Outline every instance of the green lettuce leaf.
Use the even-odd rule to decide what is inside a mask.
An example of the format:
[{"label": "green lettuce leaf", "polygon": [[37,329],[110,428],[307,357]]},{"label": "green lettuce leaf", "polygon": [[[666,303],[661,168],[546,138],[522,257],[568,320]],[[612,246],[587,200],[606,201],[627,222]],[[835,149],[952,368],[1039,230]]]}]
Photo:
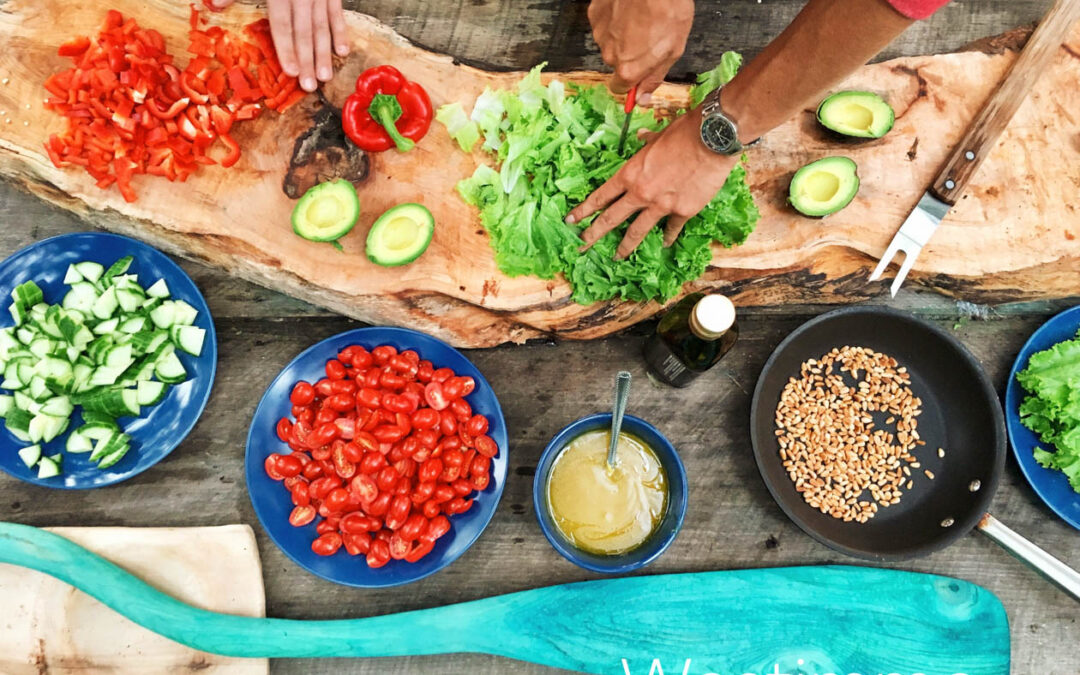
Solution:
[{"label": "green lettuce leaf", "polygon": [[[625,156],[616,152],[624,116],[622,106],[604,86],[582,87],[553,80],[544,86],[538,65],[512,91],[487,89],[479,96],[468,118],[484,138],[483,149],[492,155],[496,166],[480,165],[473,176],[459,182],[457,189],[463,200],[479,209],[482,223],[489,234],[497,265],[507,276],[534,275],[548,280],[561,272],[572,286],[574,301],[585,304],[617,298],[636,301],[667,300],[679,293],[684,283],[702,276],[712,258],[713,243],[728,247],[742,244],[753,230],[759,216],[746,181],[746,170],[736,166],[720,191],[701,213],[688,221],[681,235],[671,247],[662,246],[662,228],[655,228],[626,260],[616,261],[612,258],[626,228],[625,224],[605,236],[588,251],[580,254],[580,233],[592,220],[569,226],[563,222],[569,210],[612,176],[643,143],[636,137],[639,130],[659,131],[667,124],[645,109],[632,112]],[[742,58],[729,52],[718,68],[698,80],[718,86],[732,77]],[[464,128],[464,111],[449,110],[443,117],[457,129]]]},{"label": "green lettuce leaf", "polygon": [[1080,494],[1080,332],[1076,338],[1059,343],[1030,357],[1026,368],[1017,374],[1017,381],[1028,394],[1020,406],[1021,421],[1039,437],[1042,442],[1053,447],[1053,452],[1038,447],[1033,450],[1036,461],[1044,467],[1061,471],[1065,474],[1074,490]]},{"label": "green lettuce leaf", "polygon": [[691,107],[698,107],[708,94],[733,79],[742,63],[742,55],[736,52],[728,51],[722,55],[720,64],[712,70],[698,75],[696,82],[690,89],[690,95]]}]

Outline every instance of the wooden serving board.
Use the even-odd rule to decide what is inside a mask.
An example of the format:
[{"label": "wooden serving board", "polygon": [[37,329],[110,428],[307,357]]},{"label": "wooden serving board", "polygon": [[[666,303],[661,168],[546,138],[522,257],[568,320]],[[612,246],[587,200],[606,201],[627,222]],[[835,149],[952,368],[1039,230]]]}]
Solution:
[{"label": "wooden serving board", "polygon": [[[0,564],[0,598],[4,616],[0,622],[0,673],[7,675],[78,675],[95,672],[123,675],[196,672],[206,675],[267,675],[268,660],[224,657],[192,649],[147,630],[66,583],[23,567]],[[185,602],[213,611],[257,617],[265,616],[265,601],[259,556],[252,529],[244,524],[219,527],[183,528],[55,528],[50,530],[116,563],[157,588]]]},{"label": "wooden serving board", "polygon": [[[104,13],[98,5],[50,0],[0,0],[0,76],[9,80],[0,93],[0,173],[43,198],[83,216],[89,223],[141,238],[167,250],[217,264],[242,277],[363,320],[417,327],[461,346],[478,347],[553,335],[584,340],[609,334],[658,312],[659,304],[606,303],[585,307],[571,302],[565,282],[500,275],[475,212],[458,198],[452,187],[485,158],[460,152],[438,123],[412,153],[385,152],[367,157],[366,174],[357,184],[363,209],[360,224],[343,241],[345,253],[294,237],[288,220],[293,203],[282,187],[297,139],[310,129],[323,104],[313,95],[281,117],[270,113],[236,132],[245,154],[231,170],[210,166],[181,185],[145,176],[135,182],[140,200],[126,205],[115,190],[99,191],[84,172],[53,168],[41,145],[63,122],[42,108],[43,80],[68,62],[55,55],[56,45],[73,35],[94,33]],[[961,53],[898,59],[862,68],[843,86],[883,92],[897,110],[897,125],[886,138],[862,144],[839,144],[817,129],[811,109],[769,134],[750,159],[750,180],[763,216],[758,228],[743,247],[716,250],[712,266],[701,281],[686,288],[721,288],[743,305],[850,302],[881,294],[885,284],[866,284],[866,276],[956,140],[1008,68],[1024,35]],[[1080,27],[1022,107],[961,202],[922,253],[909,283],[982,303],[1080,294],[1080,216],[1076,204],[1080,175]],[[511,87],[521,74],[484,72],[417,47],[365,15],[349,13],[353,52],[324,94],[339,106],[362,68],[390,62],[424,85],[436,106],[455,100],[469,106],[485,86]],[[823,221],[800,217],[786,206],[787,185],[795,168],[828,154],[845,154],[857,160],[863,188],[851,206]],[[380,268],[363,257],[364,239],[373,220],[387,208],[403,201],[423,202],[438,222],[431,247],[418,261],[404,268]],[[162,32],[174,53],[182,55],[186,40],[188,4],[174,0],[116,0],[109,5]],[[234,30],[261,15],[259,8],[236,5],[212,20]],[[665,84],[654,99],[666,110],[685,105],[686,87]],[[601,73],[562,73],[558,77],[582,83],[603,82]]]}]

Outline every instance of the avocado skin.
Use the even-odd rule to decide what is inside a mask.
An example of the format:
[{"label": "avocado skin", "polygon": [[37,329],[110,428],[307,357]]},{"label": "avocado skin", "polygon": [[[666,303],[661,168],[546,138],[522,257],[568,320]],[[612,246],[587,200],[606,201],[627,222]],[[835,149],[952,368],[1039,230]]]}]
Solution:
[{"label": "avocado skin", "polygon": [[[393,267],[405,265],[414,261],[427,250],[432,238],[434,230],[434,218],[428,209],[419,203],[403,203],[390,208],[376,219],[368,233],[365,252],[370,261],[383,267]],[[406,253],[399,256],[389,255],[382,255],[379,250],[378,233],[394,218],[403,216],[426,227],[426,236],[415,246]]]},{"label": "avocado skin", "polygon": [[[863,142],[884,137],[893,127],[895,123],[895,111],[882,97],[875,93],[866,91],[841,91],[826,97],[819,105],[816,111],[816,118],[818,122],[833,138],[846,142]],[[855,99],[871,110],[874,116],[873,123],[870,130],[864,133],[848,131],[841,129],[829,119],[828,112],[829,105],[845,99]]]},{"label": "avocado skin", "polygon": [[[840,156],[830,156],[815,161],[805,165],[796,171],[790,183],[788,200],[794,209],[805,216],[820,219],[837,212],[849,205],[858,192],[861,182],[857,173],[857,164],[851,158]],[[796,194],[796,190],[802,177],[814,170],[829,170],[833,165],[843,168],[844,174],[837,171],[829,171],[841,179],[841,189],[844,189],[843,181],[847,179],[849,183],[846,187],[847,195],[835,201],[826,209],[815,209],[808,204],[802,204],[803,200]]]},{"label": "avocado skin", "polygon": [[[291,223],[295,234],[310,241],[321,242],[329,242],[338,240],[350,231],[359,219],[360,209],[359,198],[353,184],[343,178],[315,185],[307,190],[295,205],[291,215]],[[343,196],[351,196],[351,200],[347,199],[351,207],[349,215],[342,220],[342,225],[326,236],[313,236],[308,231],[302,217],[302,213],[307,203],[317,198],[321,192],[339,192]]]}]

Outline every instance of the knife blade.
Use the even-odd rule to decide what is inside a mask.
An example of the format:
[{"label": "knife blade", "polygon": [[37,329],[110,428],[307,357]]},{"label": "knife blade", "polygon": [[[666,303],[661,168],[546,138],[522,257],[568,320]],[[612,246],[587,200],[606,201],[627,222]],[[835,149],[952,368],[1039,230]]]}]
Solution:
[{"label": "knife blade", "polygon": [[624,149],[632,117],[632,113],[635,105],[637,89],[636,85],[628,91],[624,105],[624,110],[625,116],[617,148],[617,153],[621,155]]}]

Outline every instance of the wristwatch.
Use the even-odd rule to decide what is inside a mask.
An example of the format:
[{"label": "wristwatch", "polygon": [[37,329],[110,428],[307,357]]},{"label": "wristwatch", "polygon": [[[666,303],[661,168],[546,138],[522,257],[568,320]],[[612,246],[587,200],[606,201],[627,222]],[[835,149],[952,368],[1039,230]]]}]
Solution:
[{"label": "wristwatch", "polygon": [[701,138],[706,147],[718,154],[733,156],[758,143],[762,139],[758,138],[746,144],[740,143],[737,126],[733,120],[724,113],[720,101],[722,88],[718,88],[705,97],[702,107],[702,120],[700,130]]}]

